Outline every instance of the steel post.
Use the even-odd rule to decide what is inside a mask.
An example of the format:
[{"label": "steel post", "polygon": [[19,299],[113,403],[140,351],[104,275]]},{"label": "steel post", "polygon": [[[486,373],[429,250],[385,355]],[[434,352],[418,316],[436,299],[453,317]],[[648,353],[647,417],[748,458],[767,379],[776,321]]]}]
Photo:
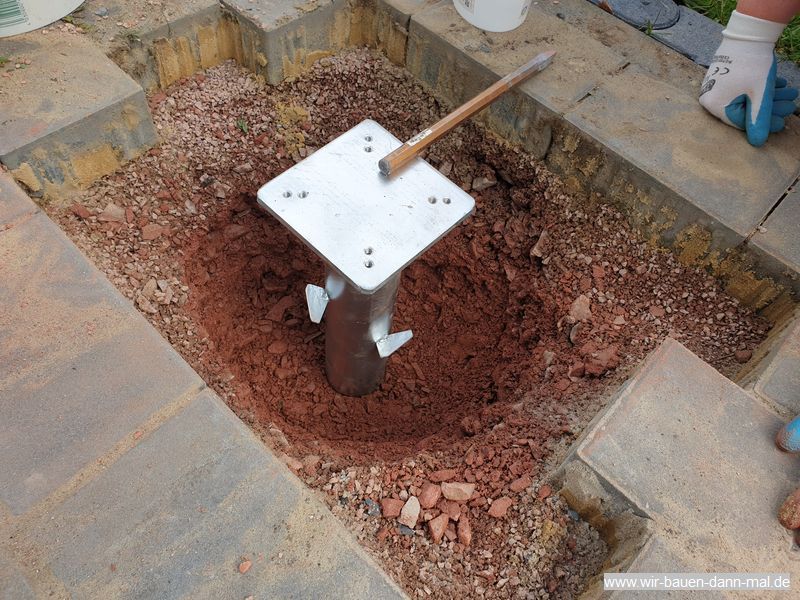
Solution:
[{"label": "steel post", "polygon": [[387,358],[380,355],[377,343],[388,336],[391,328],[396,298],[400,280],[400,273],[395,274],[379,289],[371,293],[366,293],[349,284],[342,276],[328,268],[325,289],[329,299],[325,314],[326,373],[329,382],[336,391],[349,396],[360,396],[368,394],[378,388],[383,380]]}]

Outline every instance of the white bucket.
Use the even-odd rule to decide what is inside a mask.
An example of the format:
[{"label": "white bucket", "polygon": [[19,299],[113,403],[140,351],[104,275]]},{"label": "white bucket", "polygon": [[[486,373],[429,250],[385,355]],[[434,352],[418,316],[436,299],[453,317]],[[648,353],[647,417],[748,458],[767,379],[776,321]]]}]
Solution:
[{"label": "white bucket", "polygon": [[471,24],[481,29],[492,32],[504,32],[512,30],[521,25],[527,16],[531,0],[453,0],[456,9],[461,16]]},{"label": "white bucket", "polygon": [[85,0],[0,0],[0,38],[27,32],[50,24],[60,19],[76,9]]}]

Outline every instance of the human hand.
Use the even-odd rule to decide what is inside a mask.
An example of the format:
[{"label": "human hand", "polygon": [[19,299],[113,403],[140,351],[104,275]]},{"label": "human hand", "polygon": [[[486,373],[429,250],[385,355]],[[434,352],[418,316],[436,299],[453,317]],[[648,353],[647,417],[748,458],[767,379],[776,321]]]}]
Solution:
[{"label": "human hand", "polygon": [[800,416],[798,416],[782,427],[776,436],[776,443],[778,447],[785,451],[795,453],[800,452]]},{"label": "human hand", "polygon": [[729,125],[745,130],[749,142],[755,146],[763,145],[770,134],[784,129],[784,119],[794,112],[798,91],[786,86],[786,81],[776,76],[777,65],[774,53],[775,42],[782,32],[784,25],[734,12],[723,35],[724,39],[717,51],[703,81],[700,98],[701,105],[718,118]]}]

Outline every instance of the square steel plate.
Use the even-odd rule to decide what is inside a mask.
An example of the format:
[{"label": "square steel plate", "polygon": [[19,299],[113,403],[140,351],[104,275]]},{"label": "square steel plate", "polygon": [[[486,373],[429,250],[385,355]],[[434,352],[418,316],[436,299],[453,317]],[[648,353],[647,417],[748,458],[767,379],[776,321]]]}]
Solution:
[{"label": "square steel plate", "polygon": [[409,264],[469,215],[475,206],[473,198],[422,159],[417,159],[389,178],[379,173],[378,160],[403,143],[373,120],[366,120],[356,126],[263,186],[258,192],[258,202],[356,287],[365,292],[375,291],[393,275]]}]

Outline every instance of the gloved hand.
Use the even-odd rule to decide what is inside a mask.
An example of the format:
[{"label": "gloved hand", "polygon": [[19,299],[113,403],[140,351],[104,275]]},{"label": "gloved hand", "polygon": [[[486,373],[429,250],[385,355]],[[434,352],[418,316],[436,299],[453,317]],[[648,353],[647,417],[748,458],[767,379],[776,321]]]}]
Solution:
[{"label": "gloved hand", "polygon": [[717,51],[703,81],[700,98],[701,105],[725,123],[746,131],[748,141],[755,146],[761,146],[766,142],[768,135],[784,129],[784,119],[795,110],[794,100],[798,95],[798,91],[786,86],[786,81],[775,76],[777,64],[774,53],[774,46],[786,25],[750,16],[734,11],[723,34],[723,40]]},{"label": "gloved hand", "polygon": [[776,436],[776,443],[778,447],[785,451],[795,453],[800,452],[800,416],[798,416],[782,427]]}]

